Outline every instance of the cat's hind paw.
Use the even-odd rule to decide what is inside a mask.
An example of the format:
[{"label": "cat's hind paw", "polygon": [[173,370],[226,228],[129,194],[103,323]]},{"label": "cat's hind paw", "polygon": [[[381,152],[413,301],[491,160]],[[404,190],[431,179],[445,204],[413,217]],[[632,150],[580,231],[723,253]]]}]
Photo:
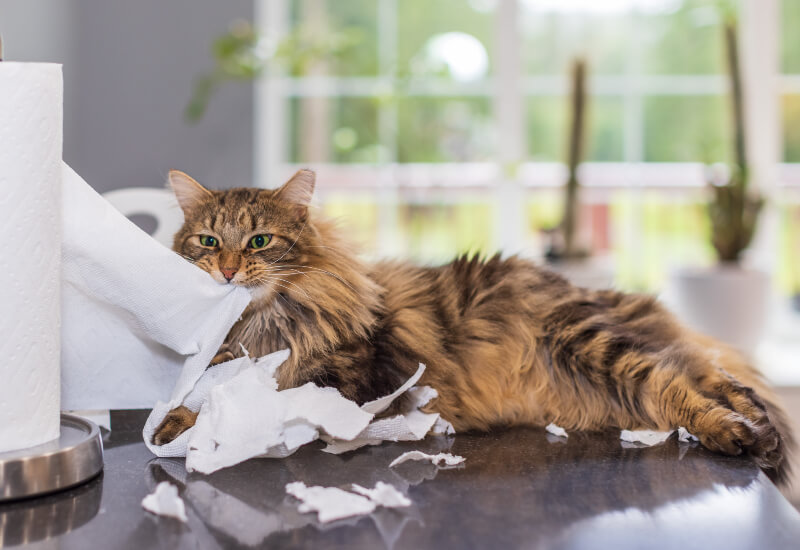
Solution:
[{"label": "cat's hind paw", "polygon": [[755,419],[732,408],[721,406],[709,412],[702,422],[702,427],[694,433],[705,447],[715,451],[734,456],[744,454],[751,456],[760,467],[766,469],[777,469],[783,460],[782,443],[779,433],[766,417]]}]

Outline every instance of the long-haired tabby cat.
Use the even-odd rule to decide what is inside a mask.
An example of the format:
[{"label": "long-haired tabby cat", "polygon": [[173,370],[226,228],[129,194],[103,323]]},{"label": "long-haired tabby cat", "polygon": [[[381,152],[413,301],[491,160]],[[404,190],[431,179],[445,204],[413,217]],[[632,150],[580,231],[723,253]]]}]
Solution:
[{"label": "long-haired tabby cat", "polygon": [[[670,430],[683,425],[707,448],[730,455],[749,454],[775,479],[786,477],[785,455],[792,442],[784,414],[758,373],[737,352],[681,326],[653,297],[609,291],[594,291],[575,287],[560,276],[520,258],[460,258],[442,267],[424,267],[389,261],[366,266],[342,240],[335,226],[308,211],[316,175],[303,169],[277,190],[240,188],[223,191],[208,190],[183,172],[171,171],[169,179],[186,221],[175,237],[174,249],[222,283],[249,287],[254,299],[234,326],[214,362],[233,358],[242,345],[255,357],[290,347],[291,357],[277,372],[282,389],[310,382],[338,388],[343,395],[360,403],[388,394],[415,372],[419,362],[428,365],[421,382],[438,390],[439,398],[428,407],[438,412],[460,432],[512,425],[544,425],[553,422],[569,430],[596,430],[609,428]],[[170,413],[156,431],[154,443],[165,444],[193,425],[197,414],[181,406]]]}]

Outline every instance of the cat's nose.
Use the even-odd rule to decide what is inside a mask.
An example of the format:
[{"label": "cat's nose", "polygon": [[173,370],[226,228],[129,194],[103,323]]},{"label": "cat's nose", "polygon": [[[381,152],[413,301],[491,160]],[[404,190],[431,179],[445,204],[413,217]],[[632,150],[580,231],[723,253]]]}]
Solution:
[{"label": "cat's nose", "polygon": [[220,272],[222,273],[226,280],[230,282],[233,278],[237,272],[237,269],[233,268],[220,268]]}]

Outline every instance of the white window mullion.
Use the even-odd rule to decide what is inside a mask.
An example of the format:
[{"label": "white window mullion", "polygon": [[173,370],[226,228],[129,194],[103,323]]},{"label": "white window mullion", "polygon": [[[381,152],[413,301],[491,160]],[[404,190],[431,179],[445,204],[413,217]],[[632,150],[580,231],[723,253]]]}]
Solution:
[{"label": "white window mullion", "polygon": [[405,252],[406,247],[401,244],[406,240],[400,238],[398,215],[400,199],[395,173],[398,156],[398,109],[397,104],[399,91],[395,87],[397,68],[397,43],[398,9],[397,0],[378,0],[378,44],[379,80],[390,83],[391,89],[382,91],[390,93],[392,99],[387,102],[380,102],[378,109],[378,133],[380,145],[386,149],[388,157],[379,173],[379,186],[377,191],[378,229],[381,256],[394,256]]},{"label": "white window mullion", "polygon": [[[624,97],[624,116],[623,149],[624,161],[634,168],[627,173],[627,181],[632,209],[630,218],[627,220],[626,235],[618,237],[630,239],[630,246],[633,253],[631,257],[636,259],[643,258],[646,252],[644,238],[644,219],[645,191],[642,179],[641,166],[645,156],[644,146],[646,133],[644,111],[644,97],[641,83],[642,67],[643,62],[641,53],[643,41],[641,15],[635,9],[628,15],[628,21],[630,42],[626,62],[626,83]],[[645,283],[647,275],[641,271],[642,261],[635,261],[634,272],[635,285],[641,285]]]},{"label": "white window mullion", "polygon": [[[276,74],[277,68],[273,67],[255,83],[254,94],[254,185],[258,187],[273,187],[279,185],[283,176],[281,169],[288,160],[286,145],[289,136],[286,112],[286,98],[280,75]],[[288,0],[255,0],[255,24],[266,40],[275,45],[285,35],[288,25]]]},{"label": "white window mullion", "polygon": [[744,0],[740,22],[740,44],[745,104],[745,119],[751,183],[768,199],[761,216],[758,230],[752,246],[750,260],[759,268],[772,272],[777,268],[777,241],[779,230],[779,211],[774,203],[780,172],[779,164],[782,157],[780,58],[780,0]]},{"label": "white window mullion", "polygon": [[520,53],[523,49],[518,0],[502,0],[498,3],[494,18],[493,93],[493,109],[497,135],[497,159],[500,166],[497,193],[496,233],[499,247],[507,254],[522,252],[524,239],[524,215],[525,193],[519,177],[521,165],[527,154],[525,105],[523,78],[524,69]]}]

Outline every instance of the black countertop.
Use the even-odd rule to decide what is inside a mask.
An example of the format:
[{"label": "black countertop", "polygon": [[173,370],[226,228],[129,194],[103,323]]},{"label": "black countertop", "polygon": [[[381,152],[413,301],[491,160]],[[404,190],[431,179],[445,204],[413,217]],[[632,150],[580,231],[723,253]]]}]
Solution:
[{"label": "black countertop", "polygon": [[[384,444],[337,456],[319,452],[321,445],[309,445],[287,459],[256,459],[209,475],[186,475],[182,459],[157,459],[142,444],[140,430],[146,416],[140,411],[112,413],[112,432],[105,434],[105,471],[100,477],[79,488],[51,496],[0,505],[0,547],[16,546],[30,540],[33,547],[70,549],[295,548],[549,548],[564,549],[597,548],[756,549],[800,547],[800,515],[748,459],[720,456],[674,438],[659,447],[624,448],[617,434],[573,434],[565,441],[545,433],[542,429],[516,429],[490,434],[461,434],[450,437],[430,437],[421,442]],[[344,486],[355,483],[371,488],[378,480],[390,483],[408,495],[414,505],[405,509],[379,509],[371,515],[320,525],[315,514],[299,514],[296,500],[285,495],[285,484],[299,480],[309,485]],[[189,523],[149,515],[140,506],[141,501],[162,479],[176,483],[186,504]],[[441,470],[428,463],[408,462],[389,470],[388,464],[403,452],[415,449],[431,452],[451,452],[467,458],[463,467]]]}]

